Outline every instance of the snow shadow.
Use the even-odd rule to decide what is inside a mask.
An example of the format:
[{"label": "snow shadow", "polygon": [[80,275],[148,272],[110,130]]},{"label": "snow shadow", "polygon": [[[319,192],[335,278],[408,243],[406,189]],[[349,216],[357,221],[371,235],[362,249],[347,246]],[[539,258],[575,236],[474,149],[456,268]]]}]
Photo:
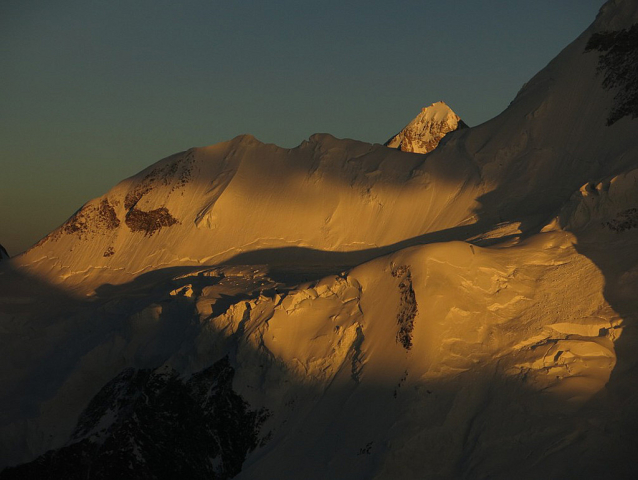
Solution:
[{"label": "snow shadow", "polygon": [[[527,478],[538,478],[548,471],[556,478],[610,478],[629,478],[631,454],[610,466],[602,456],[609,454],[605,445],[600,446],[600,456],[584,456],[579,464],[563,461],[588,450],[599,428],[593,426],[607,414],[592,407],[588,425],[568,414],[572,407],[556,397],[534,389],[520,379],[502,375],[497,360],[477,366],[473,371],[426,381],[411,369],[377,378],[364,362],[357,377],[351,375],[352,355],[367,347],[365,337],[348,355],[332,377],[324,382],[311,381],[276,359],[266,349],[254,347],[242,334],[228,334],[209,321],[233,303],[223,296],[203,321],[194,309],[200,292],[225,280],[242,281],[234,265],[193,269],[168,269],[110,291],[107,296],[85,301],[67,297],[44,284],[32,292],[67,301],[57,312],[52,312],[41,333],[53,347],[35,362],[35,369],[22,374],[34,383],[9,390],[9,406],[32,392],[34,402],[26,416],[37,418],[41,399],[51,398],[70,385],[69,395],[60,403],[48,405],[56,414],[41,426],[56,437],[39,443],[2,448],[8,465],[39,458],[27,468],[0,472],[0,478],[55,478],[53,471],[72,477],[93,464],[92,478],[119,466],[128,456],[111,457],[111,463],[104,463],[106,453],[82,442],[89,438],[72,436],[84,426],[80,421],[91,414],[91,424],[108,426],[110,408],[119,398],[113,386],[123,378],[153,375],[162,380],[168,377],[159,368],[170,364],[183,379],[194,378],[185,368],[199,340],[209,347],[200,359],[203,368],[212,367],[226,357],[235,375],[234,387],[252,412],[264,408],[270,411],[259,431],[260,444],[240,464],[242,471],[237,478],[370,478],[377,474],[389,478],[407,478],[416,470],[425,478],[508,478],[527,471]],[[108,441],[114,452],[127,452],[130,441],[162,434],[162,451],[171,451],[171,437],[171,425],[190,425],[202,410],[150,402],[140,416]],[[194,478],[217,478],[180,455],[164,471],[168,479],[183,467]],[[255,282],[252,290],[236,296],[237,302],[257,293],[271,298],[279,287]],[[157,392],[145,384],[139,390],[149,398],[165,398],[163,382],[156,381]],[[155,472],[162,461],[161,456],[146,457]],[[233,425],[230,413],[220,413],[221,425]],[[46,383],[46,391],[32,391],[38,382]],[[23,419],[26,412],[1,410]],[[35,350],[26,346],[25,355],[34,355]],[[180,289],[191,286],[192,297]],[[76,461],[76,452],[82,452],[82,462]],[[420,356],[414,349],[404,356]],[[38,456],[52,448],[45,458]]]}]

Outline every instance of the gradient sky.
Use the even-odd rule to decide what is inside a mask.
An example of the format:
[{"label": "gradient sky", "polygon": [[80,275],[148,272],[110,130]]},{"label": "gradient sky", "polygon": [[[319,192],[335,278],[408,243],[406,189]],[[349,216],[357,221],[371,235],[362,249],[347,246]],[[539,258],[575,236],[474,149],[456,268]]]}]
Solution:
[{"label": "gradient sky", "polygon": [[85,202],[108,191],[116,183],[164,157],[187,148],[217,143],[247,132],[266,142],[292,148],[317,131],[381,144],[398,131],[425,106],[442,99],[472,127],[500,113],[514,97],[519,88],[592,22],[604,0],[467,0],[323,1],[101,0],[1,0],[0,7],[0,242],[12,256],[24,250],[63,222]]}]

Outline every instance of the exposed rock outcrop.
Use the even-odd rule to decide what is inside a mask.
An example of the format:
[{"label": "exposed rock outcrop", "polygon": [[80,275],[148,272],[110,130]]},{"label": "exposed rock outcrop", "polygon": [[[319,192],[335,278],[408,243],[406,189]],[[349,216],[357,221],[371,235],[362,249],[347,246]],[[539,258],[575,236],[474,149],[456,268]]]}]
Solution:
[{"label": "exposed rock outcrop", "polygon": [[259,434],[261,425],[269,414],[264,410],[251,410],[248,404],[232,388],[234,370],[225,356],[212,366],[185,379],[169,368],[135,370],[131,368],[125,370],[101,389],[84,411],[67,446],[46,453],[30,463],[4,470],[0,475],[4,479],[21,478],[160,478],[223,479],[232,478],[239,473],[247,453],[257,447],[261,440]]},{"label": "exposed rock outcrop", "polygon": [[607,31],[596,33],[591,37],[587,44],[586,51],[596,50],[600,52],[598,72],[604,76],[603,87],[607,89],[612,89],[616,92],[613,107],[607,119],[607,125],[611,125],[625,116],[629,116],[633,119],[638,118],[638,83],[636,79],[638,74],[638,24],[634,24],[631,28],[617,31]]},{"label": "exposed rock outcrop", "polygon": [[385,145],[391,148],[396,148],[402,151],[417,153],[427,153],[435,149],[443,137],[449,133],[456,130],[468,127],[443,101],[434,103],[428,107],[422,109],[421,113],[415,118],[395,136],[386,142]]}]

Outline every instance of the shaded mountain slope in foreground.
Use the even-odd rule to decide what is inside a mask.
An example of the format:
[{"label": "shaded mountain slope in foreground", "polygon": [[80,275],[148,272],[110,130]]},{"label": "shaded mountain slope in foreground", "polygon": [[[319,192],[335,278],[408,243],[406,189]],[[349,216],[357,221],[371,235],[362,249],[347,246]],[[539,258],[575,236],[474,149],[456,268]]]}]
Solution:
[{"label": "shaded mountain slope in foreground", "polygon": [[233,370],[225,356],[212,366],[183,380],[171,368],[163,368],[158,371],[126,369],[97,393],[79,420],[68,446],[51,452],[28,464],[4,471],[3,478],[42,478],[173,478],[178,475],[184,478],[230,479],[239,473],[247,453],[259,445],[258,429],[268,415],[267,411],[253,412],[248,410],[245,402],[232,389]]},{"label": "shaded mountain slope in foreground", "polygon": [[[0,265],[1,376],[0,435],[4,479],[22,473],[41,479],[44,466],[81,478],[103,478],[110,473],[104,461],[118,455],[121,478],[175,476],[188,469],[189,475],[247,478],[635,478],[638,446],[638,328],[638,142],[633,79],[623,77],[637,51],[632,35],[638,20],[638,1],[614,0],[604,5],[593,25],[526,84],[505,112],[484,125],[452,132],[431,154],[418,155],[319,134],[295,149],[283,149],[246,137],[166,158],[89,203],[33,249]],[[190,449],[190,431],[203,441]]]}]

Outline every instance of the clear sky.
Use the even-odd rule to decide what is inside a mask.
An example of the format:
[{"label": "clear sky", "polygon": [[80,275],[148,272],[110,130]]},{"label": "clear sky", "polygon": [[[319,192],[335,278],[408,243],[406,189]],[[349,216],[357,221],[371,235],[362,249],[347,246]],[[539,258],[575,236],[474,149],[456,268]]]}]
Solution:
[{"label": "clear sky", "polygon": [[217,143],[247,132],[266,142],[291,148],[318,131],[380,144],[398,131],[425,106],[442,99],[472,127],[503,111],[522,85],[593,21],[604,0],[411,0],[377,1],[107,0],[1,0],[0,9],[0,243],[14,256],[62,223],[85,202],[108,191],[114,184],[164,157],[187,148]]}]

